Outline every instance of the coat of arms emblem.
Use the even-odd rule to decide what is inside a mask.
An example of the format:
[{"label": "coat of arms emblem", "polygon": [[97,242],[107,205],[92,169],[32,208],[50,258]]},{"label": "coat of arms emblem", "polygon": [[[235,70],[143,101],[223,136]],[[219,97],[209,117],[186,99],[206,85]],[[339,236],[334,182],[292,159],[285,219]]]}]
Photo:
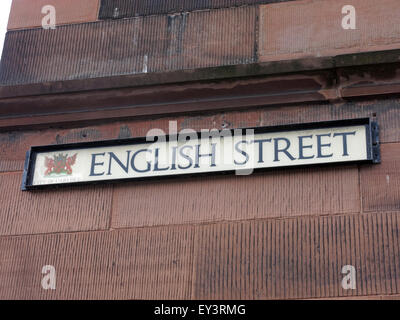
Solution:
[{"label": "coat of arms emblem", "polygon": [[76,162],[77,154],[74,155],[68,158],[68,154],[65,155],[61,153],[62,154],[54,155],[52,159],[50,156],[50,158],[46,156],[45,161],[45,167],[47,168],[45,172],[45,176],[58,175],[71,175],[72,173],[72,167],[75,163]]}]

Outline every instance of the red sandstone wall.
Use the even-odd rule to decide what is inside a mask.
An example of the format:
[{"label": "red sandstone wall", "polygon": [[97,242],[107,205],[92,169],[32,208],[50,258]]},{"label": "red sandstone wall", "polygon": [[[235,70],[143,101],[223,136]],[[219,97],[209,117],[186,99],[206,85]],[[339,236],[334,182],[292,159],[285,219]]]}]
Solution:
[{"label": "red sandstone wall", "polygon": [[[74,0],[68,7],[63,0],[46,1],[56,7],[58,27],[54,30],[43,30],[40,26],[42,16],[41,7],[43,1],[15,0],[13,7],[1,63],[0,85],[13,85],[112,76],[124,74],[153,73],[161,72],[295,59],[307,57],[319,57],[350,53],[396,49],[400,49],[400,5],[398,0],[352,0],[356,10],[356,30],[343,30],[341,22],[343,16],[341,8],[348,2],[341,0],[310,0],[282,1],[227,0],[216,2],[212,10],[199,10],[196,0],[188,1],[173,0],[168,2],[172,8],[163,8],[159,3],[152,8],[151,14],[141,9],[149,8],[147,0],[127,1],[101,1],[103,15],[98,14],[99,0],[83,1]],[[127,11],[122,15],[125,19],[108,19],[116,7]],[[174,14],[165,14],[175,9]]]},{"label": "red sandstone wall", "polygon": [[8,30],[34,28],[41,27],[42,23],[42,18],[46,15],[42,13],[42,6],[52,5],[56,8],[57,16],[57,24],[60,25],[96,21],[98,17],[99,5],[100,4],[99,0],[87,0],[83,1],[75,0],[13,0],[8,23]]},{"label": "red sandstone wall", "polygon": [[[61,88],[66,89],[70,80],[143,72],[143,55],[149,55],[148,73],[231,65],[329,55],[352,52],[399,48],[398,0],[382,0],[382,10],[372,17],[378,2],[368,0],[352,1],[360,6],[359,27],[364,30],[368,24],[372,30],[345,36],[330,19],[341,1],[259,1],[220,0],[213,10],[198,11],[194,1],[174,2],[157,13],[158,7],[144,8],[142,1],[119,1],[124,19],[111,20],[113,9],[108,1],[85,1],[85,7],[62,7],[64,1],[50,1],[60,10],[59,23],[65,26],[46,32],[39,28],[38,2],[15,0],[1,69],[2,93],[18,89],[9,85],[40,83],[51,94],[23,97],[0,95],[0,298],[23,299],[69,298],[178,299],[355,298],[400,299],[400,125],[398,89],[399,69],[393,68],[391,72],[334,70],[312,76],[300,74],[273,78],[268,85],[250,81],[242,86],[232,82],[150,87],[54,94]],[[168,129],[169,120],[177,120],[179,129],[231,128],[279,125],[376,116],[381,127],[382,165],[353,165],[273,171],[244,177],[226,176],[91,186],[27,192],[20,191],[25,153],[30,146],[144,136],[152,128]],[[200,101],[203,94],[211,95],[215,90],[243,96],[239,104],[234,98],[228,101],[237,111],[218,103],[218,96],[213,96],[215,112],[202,106],[208,112],[194,113],[194,102],[185,104],[180,100],[189,96]],[[159,103],[170,98],[187,114],[174,116],[168,109],[152,117],[144,106],[152,99]],[[342,290],[341,267],[350,264],[357,268],[357,290]],[[45,291],[41,286],[43,265],[55,265],[57,274],[57,289]],[[320,12],[324,13],[325,33],[320,33]],[[99,119],[97,124],[82,124],[79,120]],[[37,117],[23,117],[25,110],[38,113]],[[262,101],[258,96],[267,90],[270,95]],[[113,105],[126,107],[118,111],[108,109]],[[390,14],[391,24],[379,18]],[[258,97],[249,103],[247,93]],[[68,81],[61,85],[47,81]],[[129,39],[141,40],[132,46]],[[58,110],[66,114],[48,115]],[[286,40],[295,33],[296,41]],[[3,129],[12,125],[20,130]],[[69,116],[67,124],[59,119]],[[103,109],[112,121],[106,121]],[[187,13],[169,15],[170,11]],[[362,96],[369,99],[348,99]],[[130,118],[121,121],[121,114]]]},{"label": "red sandstone wall", "polygon": [[[0,133],[3,148],[0,154],[0,262],[0,298],[195,298],[258,298],[325,298],[330,297],[392,295],[399,293],[400,279],[399,235],[400,223],[400,178],[399,171],[400,147],[398,99],[354,104],[280,107],[145,121],[140,120],[70,129]],[[233,127],[268,125],[366,116],[377,113],[382,130],[382,165],[371,165],[281,170],[244,177],[229,176],[143,182],[28,192],[20,192],[24,153],[30,145],[88,141],[144,135],[148,129],[156,127],[167,129],[169,120],[178,120],[180,128],[219,128],[224,122]],[[56,265],[58,285],[56,291],[45,291],[40,287],[42,265]],[[341,287],[341,266],[351,264],[357,268],[357,290],[344,291]]]}]

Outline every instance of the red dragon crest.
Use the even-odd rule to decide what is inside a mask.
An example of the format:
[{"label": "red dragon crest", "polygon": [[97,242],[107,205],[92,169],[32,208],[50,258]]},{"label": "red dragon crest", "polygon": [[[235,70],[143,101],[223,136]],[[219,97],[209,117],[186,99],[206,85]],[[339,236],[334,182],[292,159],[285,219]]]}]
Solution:
[{"label": "red dragon crest", "polygon": [[45,172],[45,176],[49,176],[53,174],[60,175],[60,174],[64,174],[71,175],[72,173],[72,167],[75,163],[76,162],[77,154],[74,155],[68,158],[68,154],[64,155],[65,154],[57,154],[59,155],[54,155],[52,159],[46,156],[45,161],[45,165],[47,169]]}]

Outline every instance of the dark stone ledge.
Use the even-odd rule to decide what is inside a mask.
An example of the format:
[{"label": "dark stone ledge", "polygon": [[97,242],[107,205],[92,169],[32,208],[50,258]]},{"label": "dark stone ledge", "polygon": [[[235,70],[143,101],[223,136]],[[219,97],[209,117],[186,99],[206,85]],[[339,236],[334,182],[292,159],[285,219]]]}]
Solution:
[{"label": "dark stone ledge", "polygon": [[284,61],[257,63],[235,65],[193,69],[166,72],[115,76],[73,80],[57,81],[22,85],[4,86],[0,86],[0,99],[31,96],[66,93],[81,92],[99,90],[139,87],[201,81],[209,81],[247,77],[262,76],[269,76],[292,73],[299,73],[313,71],[330,69],[380,65],[400,62],[400,50],[392,50],[388,51],[383,51],[340,55],[332,57],[310,58]]}]

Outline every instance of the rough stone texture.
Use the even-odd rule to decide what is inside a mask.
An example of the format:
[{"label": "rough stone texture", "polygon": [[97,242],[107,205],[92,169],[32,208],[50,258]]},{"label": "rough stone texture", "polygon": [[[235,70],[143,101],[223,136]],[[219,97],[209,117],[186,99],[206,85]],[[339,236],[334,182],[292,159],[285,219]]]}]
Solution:
[{"label": "rough stone texture", "polygon": [[216,9],[240,6],[259,4],[293,1],[294,0],[150,0],[101,0],[101,5],[99,17],[101,19],[116,19],[147,15],[172,13],[187,12],[198,10]]},{"label": "rough stone texture", "polygon": [[[32,236],[0,238],[0,299],[186,299],[190,298],[194,231],[192,227],[178,227],[165,229],[152,229],[115,231]],[[56,290],[43,290],[41,286],[42,268],[46,265],[52,265],[56,268],[57,286]]]},{"label": "rough stone texture", "polygon": [[[242,7],[67,25],[48,32],[40,29],[16,30],[8,33],[0,74],[1,84],[37,84],[2,88],[0,103],[0,299],[276,299],[285,298],[308,299],[399,299],[400,295],[400,169],[399,64],[397,51],[294,61],[256,63],[258,51],[262,61],[304,57],[306,48],[312,57],[398,47],[399,31],[397,0],[355,0],[359,30],[352,31],[339,30],[342,1],[304,0],[262,6],[260,24],[258,7],[249,0],[218,0],[211,3],[216,6],[247,4]],[[246,177],[214,176],[79,187],[53,188],[32,192],[20,191],[25,152],[32,146],[145,136],[149,129],[160,128],[167,132],[169,121],[177,120],[177,129],[212,129],[269,126],[357,118],[377,118],[380,125],[382,148],[382,164],[279,169]],[[167,0],[161,10],[200,9],[211,2]],[[44,265],[55,265],[58,289],[45,291],[41,286]],[[356,290],[342,290],[342,267],[349,264],[356,267]],[[135,10],[139,0],[130,2],[119,15],[145,15],[155,8],[142,3]],[[70,23],[77,12],[66,8],[65,23]],[[160,72],[184,70],[185,75]],[[35,14],[34,4],[29,2],[30,14]],[[203,72],[197,79],[190,74]]]},{"label": "rough stone texture", "polygon": [[274,172],[241,176],[215,177],[180,179],[176,181],[170,181],[139,183],[130,183],[116,187],[114,195],[112,228],[120,228],[165,225],[195,224],[209,222],[271,218],[285,218],[295,216],[360,212],[360,206],[358,176],[358,170],[356,166],[328,169],[279,170]]},{"label": "rough stone texture", "polygon": [[8,30],[31,28],[42,27],[42,20],[47,14],[42,14],[42,9],[44,6],[51,5],[56,9],[56,25],[79,23],[96,21],[98,17],[99,3],[100,0],[87,0],[83,1],[79,0],[13,0],[8,23]]},{"label": "rough stone texture", "polygon": [[[208,225],[131,229],[115,231],[0,238],[0,261],[8,263],[0,263],[0,299],[102,299],[109,298],[132,299],[214,299],[315,298],[342,297],[395,295],[400,289],[399,232],[400,225],[399,212],[360,215],[313,217],[278,220],[263,220],[233,223],[220,223]],[[340,285],[343,277],[341,273],[342,265],[353,264],[357,272],[357,289],[344,291]],[[43,290],[40,285],[42,277],[41,270],[44,265],[56,266],[57,290]]]},{"label": "rough stone texture", "polygon": [[365,212],[378,211],[383,211],[400,210],[400,143],[394,143],[392,144],[386,144],[382,146],[382,164],[378,166],[374,166],[370,167],[366,166],[361,168],[361,188],[363,205],[363,209]]},{"label": "rough stone texture", "polygon": [[[328,0],[304,0],[265,5],[260,7],[259,55],[260,61],[268,61],[288,59],[310,56],[318,57],[335,55],[339,53],[345,53],[367,51],[373,51],[400,48],[400,25],[399,4],[398,0],[384,0],[380,1],[370,0],[355,0],[350,2],[345,0],[332,1]],[[342,14],[342,7],[350,4],[356,8],[356,30],[343,30],[342,25],[342,18],[346,15]]]},{"label": "rough stone texture", "polygon": [[[396,212],[375,214],[340,216],[316,217],[236,223],[232,224],[215,224],[196,228],[194,270],[194,286],[192,296],[201,299],[246,299],[285,298],[308,298],[387,294],[398,293],[400,288],[399,249],[400,214]],[[341,271],[343,265],[353,265],[356,269],[356,290],[344,290],[341,285],[343,277]]]},{"label": "rough stone texture", "polygon": [[46,233],[79,231],[98,230],[108,229],[111,216],[112,187],[108,186],[104,186],[72,188],[65,188],[31,192],[21,192],[22,172],[15,173],[0,173],[0,236]]},{"label": "rough stone texture", "polygon": [[[41,28],[10,31],[7,35],[0,70],[0,85],[38,84],[42,82],[67,81],[89,78],[142,74],[223,66],[245,65],[257,62],[276,61],[309,57],[333,56],[341,54],[394,49],[400,49],[400,27],[397,0],[353,0],[357,15],[357,30],[345,30],[341,27],[342,9],[347,1],[313,0],[290,1],[225,8],[238,5],[237,0],[225,0],[216,2],[170,1],[163,3],[168,7],[177,5],[181,13],[144,16],[134,18],[65,25],[49,31]],[[65,5],[65,1],[57,1],[53,4],[61,6],[58,20],[60,24],[74,22],[70,16],[77,14],[80,18],[79,22],[94,21],[93,14],[97,14],[97,1],[80,1],[78,5]],[[35,15],[37,2],[17,0],[12,11],[10,23],[18,25],[23,22],[13,22],[16,18],[25,16],[19,10],[26,10],[28,15]],[[136,10],[137,5],[145,11],[152,6],[147,2],[123,1],[113,4],[103,4],[103,8],[114,11],[117,6],[123,11]],[[196,11],[185,10],[185,5],[195,4],[210,10]],[[20,18],[30,26],[30,18]],[[161,4],[158,0],[154,7],[161,8]],[[248,4],[252,1],[242,0]]]},{"label": "rough stone texture", "polygon": [[129,74],[160,72],[216,66],[241,64],[253,62],[255,58],[255,43],[256,15],[257,11],[255,7],[242,7],[244,8],[224,9],[213,11],[205,11],[165,16],[154,16],[61,26],[54,30],[33,29],[12,31],[7,34],[1,61],[0,84],[8,85],[91,78]]},{"label": "rough stone texture", "polygon": [[[400,286],[398,161],[400,152],[398,126],[398,102],[394,99],[320,105],[279,106],[242,111],[170,118],[116,122],[87,127],[10,132],[2,134],[4,171],[14,158],[21,164],[28,145],[86,141],[143,136],[149,129],[157,127],[168,131],[168,120],[178,120],[176,128],[212,128],[274,125],[350,118],[376,115],[381,125],[382,141],[382,165],[374,165],[278,170],[246,177],[227,176],[132,183],[110,186],[51,189],[38,192],[23,192],[19,190],[23,172],[0,172],[0,298],[21,299],[95,299],[110,298],[133,299],[201,299],[330,298],[341,297],[377,299],[398,299]],[[347,291],[341,289],[341,267],[346,264],[355,265],[357,272],[357,290]],[[41,290],[42,266],[55,265],[57,272],[57,291]]]}]

